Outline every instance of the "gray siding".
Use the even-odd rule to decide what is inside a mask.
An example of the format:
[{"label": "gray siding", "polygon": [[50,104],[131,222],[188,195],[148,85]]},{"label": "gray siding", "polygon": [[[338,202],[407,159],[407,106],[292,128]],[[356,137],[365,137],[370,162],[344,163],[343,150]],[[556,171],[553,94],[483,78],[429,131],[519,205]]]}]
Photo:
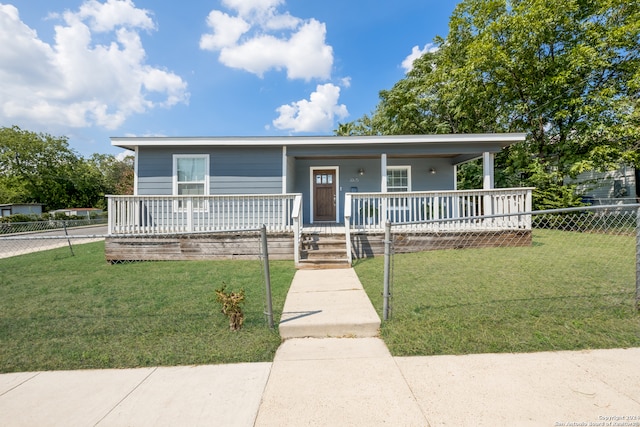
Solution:
[{"label": "gray siding", "polygon": [[568,183],[577,184],[577,188],[578,192],[586,196],[597,199],[620,198],[634,198],[636,194],[635,172],[633,167],[627,167],[616,170],[605,172],[589,171],[579,174],[575,180],[566,179]]},{"label": "gray siding", "polygon": [[[381,158],[371,159],[297,159],[295,167],[295,183],[293,192],[302,193],[303,197],[304,222],[309,224],[311,217],[310,168],[339,167],[339,179],[338,186],[339,208],[338,217],[341,222],[344,215],[344,206],[345,192],[379,192],[381,184]],[[411,166],[412,191],[454,190],[454,183],[455,171],[449,160],[445,158],[394,158],[387,161],[387,166]],[[357,173],[361,167],[366,171],[362,176]],[[436,170],[435,175],[429,172],[431,168]]]},{"label": "gray siding", "polygon": [[139,177],[138,182],[138,195],[172,195],[172,176],[153,176],[151,177]]},{"label": "gray siding", "polygon": [[217,177],[211,176],[210,189],[211,194],[221,195],[238,194],[278,194],[282,192],[282,181],[280,176],[276,177],[255,177],[233,176],[225,176]]},{"label": "gray siding", "polygon": [[173,154],[208,154],[210,158],[210,194],[278,194],[282,192],[282,150],[278,147],[240,147],[236,148],[230,147],[186,147],[140,147],[138,155],[138,195],[172,195]]}]

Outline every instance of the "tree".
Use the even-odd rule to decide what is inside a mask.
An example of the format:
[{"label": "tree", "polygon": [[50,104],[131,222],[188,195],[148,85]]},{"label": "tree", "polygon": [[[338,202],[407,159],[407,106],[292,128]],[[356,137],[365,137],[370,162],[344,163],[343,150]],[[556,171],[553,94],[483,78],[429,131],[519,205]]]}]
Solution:
[{"label": "tree", "polygon": [[95,154],[89,159],[82,158],[69,148],[66,137],[58,137],[26,131],[14,126],[10,128],[0,128],[0,203],[43,203],[48,210],[71,207],[105,207],[104,194],[131,194],[133,186],[133,158],[126,158],[121,161],[110,155]]},{"label": "tree", "polygon": [[93,154],[89,161],[95,169],[101,172],[105,194],[114,194],[129,195],[133,194],[134,174],[134,156],[127,156],[121,160],[112,155],[102,154]]},{"label": "tree", "polygon": [[[615,127],[626,122],[625,113],[633,112],[631,101],[638,96],[632,85],[637,78],[640,53],[638,42],[640,32],[638,3],[619,0],[553,0],[499,1],[467,0],[460,4],[452,18],[445,53],[462,45],[469,56],[461,72],[463,79],[491,89],[485,92],[493,98],[498,112],[496,120],[504,128],[527,131],[528,143],[521,146],[529,157],[533,155],[546,168],[552,168],[564,176],[578,160],[591,157],[603,146],[614,148],[619,161],[629,152],[617,142],[620,130]],[[529,161],[522,164],[523,155],[512,158],[514,167],[523,169]],[[611,131],[613,138],[601,138]],[[633,132],[635,140],[640,135],[637,129]],[[441,69],[445,71],[446,65],[440,62]]]},{"label": "tree", "polygon": [[43,203],[49,208],[66,207],[71,197],[71,179],[72,165],[77,159],[75,155],[68,147],[66,138],[56,138],[50,135],[24,131],[17,127],[7,128],[0,128],[0,169],[2,176],[0,183],[0,192],[7,202],[26,202]]},{"label": "tree", "polygon": [[[390,90],[380,92],[380,102],[371,117],[355,124],[378,134],[489,132],[520,131],[528,133],[527,142],[510,148],[496,159],[497,169],[504,169],[503,179],[554,188],[562,187],[564,177],[591,168],[607,169],[622,161],[639,167],[640,115],[637,102],[640,91],[640,3],[623,0],[463,0],[450,17],[448,37],[435,39],[438,51],[428,53],[414,62],[414,68]],[[549,179],[539,179],[542,172]]]}]

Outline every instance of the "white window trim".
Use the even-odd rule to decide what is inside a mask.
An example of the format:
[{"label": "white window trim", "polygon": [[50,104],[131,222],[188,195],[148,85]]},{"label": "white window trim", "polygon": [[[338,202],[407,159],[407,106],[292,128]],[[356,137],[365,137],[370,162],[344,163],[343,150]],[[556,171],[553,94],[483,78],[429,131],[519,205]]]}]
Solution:
[{"label": "white window trim", "polygon": [[[412,190],[412,180],[411,167],[410,165],[404,166],[395,165],[393,166],[387,166],[387,172],[391,170],[406,170],[407,172],[407,192],[411,192]],[[389,187],[387,182],[387,188]]]},{"label": "white window trim", "polygon": [[[173,154],[172,179],[173,182],[172,187],[172,194],[177,197],[178,193],[178,186],[177,165],[178,159],[183,158],[203,158],[205,161],[204,191],[204,196],[209,195],[210,189],[210,154]],[[179,210],[177,200],[175,204],[175,210]],[[183,208],[179,209],[183,211]]]}]

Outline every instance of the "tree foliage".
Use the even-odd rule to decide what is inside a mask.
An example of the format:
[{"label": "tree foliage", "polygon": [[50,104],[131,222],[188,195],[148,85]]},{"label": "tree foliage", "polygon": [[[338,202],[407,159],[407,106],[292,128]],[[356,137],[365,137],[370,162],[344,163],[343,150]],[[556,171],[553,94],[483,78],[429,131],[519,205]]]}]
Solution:
[{"label": "tree foliage", "polygon": [[133,182],[133,167],[131,158],[120,161],[110,155],[95,155],[89,159],[82,158],[69,148],[66,137],[59,137],[23,130],[17,127],[2,127],[0,131],[0,203],[43,203],[46,209],[54,209],[72,207],[105,207],[104,198],[105,194],[127,194]]},{"label": "tree foliage", "polygon": [[[527,132],[527,142],[510,148],[498,158],[496,166],[505,171],[505,180],[524,180],[525,185],[536,183],[548,189],[562,187],[564,177],[590,169],[609,169],[622,162],[640,167],[640,112],[637,104],[640,91],[640,3],[623,0],[462,0],[450,17],[448,37],[436,39],[437,51],[427,53],[415,61],[413,69],[391,89],[381,91],[379,104],[371,115],[340,126],[337,133],[349,128],[355,134],[398,134],[496,132],[514,131]],[[547,174],[547,179],[541,180],[539,174]]]}]

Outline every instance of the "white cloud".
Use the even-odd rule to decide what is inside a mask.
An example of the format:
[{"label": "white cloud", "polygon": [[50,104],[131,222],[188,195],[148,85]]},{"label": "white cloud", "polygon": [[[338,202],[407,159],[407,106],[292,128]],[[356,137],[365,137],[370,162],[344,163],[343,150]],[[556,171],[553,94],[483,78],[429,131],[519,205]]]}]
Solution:
[{"label": "white cloud", "polygon": [[273,9],[284,3],[284,0],[222,0],[222,3],[228,8],[237,10],[240,15],[246,16],[255,13],[263,13]]},{"label": "white cloud", "polygon": [[336,118],[341,119],[346,118],[349,114],[345,105],[342,104],[338,105],[338,101],[340,94],[340,87],[329,83],[322,85],[318,85],[315,92],[311,93],[309,101],[305,99],[286,105],[282,105],[276,110],[280,116],[273,121],[273,125],[277,128],[283,130],[289,130],[295,132],[324,132],[332,130]]},{"label": "white cloud", "polygon": [[284,0],[224,0],[223,4],[230,9],[235,10],[236,17],[214,9],[207,18],[207,23],[212,32],[201,35],[200,48],[204,50],[219,51],[219,61],[226,66],[244,70],[262,77],[264,73],[272,69],[279,70],[286,69],[288,78],[310,80],[314,78],[326,79],[330,78],[333,64],[333,48],[326,44],[326,25],[314,19],[304,20],[291,16],[288,12],[278,13],[277,6],[284,4]]},{"label": "white cloud", "polygon": [[402,68],[404,69],[406,73],[410,72],[413,68],[413,64],[415,60],[419,58],[428,52],[435,52],[439,49],[436,45],[429,43],[421,49],[417,45],[412,48],[412,52],[405,58],[401,64]]},{"label": "white cloud", "polygon": [[[145,64],[146,54],[138,32],[155,29],[155,24],[146,10],[136,8],[130,0],[108,0],[104,3],[86,0],[76,12],[67,11],[62,16],[62,23],[55,26],[55,41],[51,44],[42,41],[35,31],[20,20],[18,9],[11,5],[0,4],[0,112],[0,121],[15,124],[30,124],[78,127],[100,126],[109,129],[117,129],[131,114],[142,113],[154,107],[165,107],[188,101],[187,85],[179,76],[166,70]],[[102,32],[101,39],[110,38],[105,44],[95,43],[93,36],[97,32]]]},{"label": "white cloud", "polygon": [[213,29],[213,34],[206,34],[201,37],[200,44],[200,48],[204,50],[218,50],[226,47],[235,45],[241,36],[250,29],[250,25],[240,17],[232,17],[227,14],[213,9],[207,17],[207,25]]},{"label": "white cloud", "polygon": [[96,0],[87,0],[81,6],[77,15],[70,12],[65,14],[75,15],[82,20],[89,21],[90,28],[94,31],[107,32],[123,26],[150,30],[155,29],[155,25],[149,14],[150,12],[144,9],[137,9],[131,0],[109,0],[105,3],[101,3]]}]

